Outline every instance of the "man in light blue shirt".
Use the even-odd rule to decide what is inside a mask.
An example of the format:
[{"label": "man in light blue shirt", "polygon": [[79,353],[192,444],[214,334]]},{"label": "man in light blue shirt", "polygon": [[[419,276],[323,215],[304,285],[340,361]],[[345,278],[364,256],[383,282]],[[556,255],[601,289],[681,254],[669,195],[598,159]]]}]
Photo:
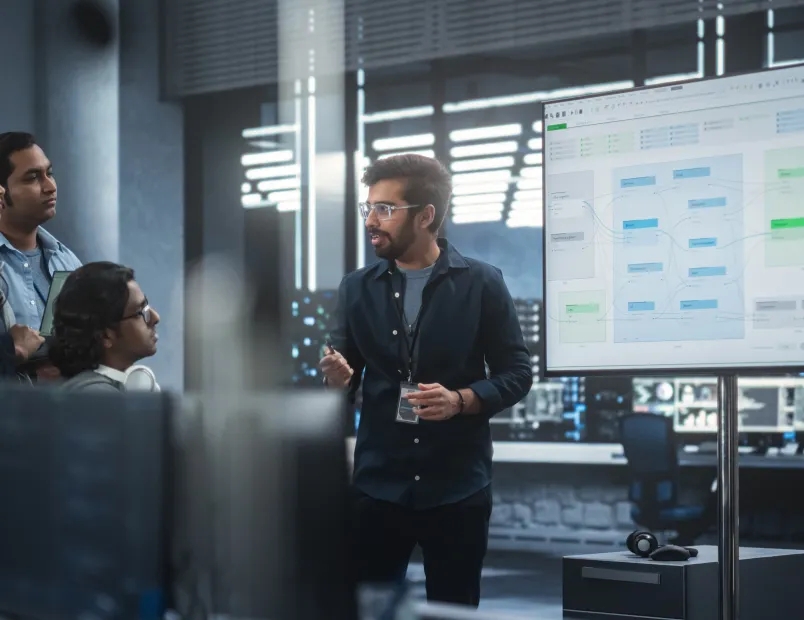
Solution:
[{"label": "man in light blue shirt", "polygon": [[23,324],[37,331],[40,327],[52,277],[55,271],[71,271],[82,265],[77,257],[65,246],[40,226],[56,215],[57,188],[51,163],[31,134],[20,132],[0,133],[0,184],[5,188],[5,197],[0,206],[0,276],[4,281],[7,291],[7,303],[3,305],[0,332],[6,331],[16,324]]}]

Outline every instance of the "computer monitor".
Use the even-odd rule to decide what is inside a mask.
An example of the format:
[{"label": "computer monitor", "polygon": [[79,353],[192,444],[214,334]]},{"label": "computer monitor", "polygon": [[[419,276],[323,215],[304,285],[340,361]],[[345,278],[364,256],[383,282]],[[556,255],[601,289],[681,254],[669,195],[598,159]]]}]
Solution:
[{"label": "computer monitor", "polygon": [[256,394],[215,394],[187,398],[177,421],[175,519],[173,556],[176,610],[185,617],[193,604],[201,604],[208,614],[244,618],[293,618],[297,620],[356,620],[355,590],[347,545],[348,476],[345,405],[342,395],[320,389],[294,390]]},{"label": "computer monitor", "polygon": [[634,413],[649,413],[670,416],[674,415],[676,408],[676,379],[671,377],[634,377],[632,381],[632,405]]},{"label": "computer monitor", "polygon": [[[717,380],[710,377],[635,377],[633,381],[633,412],[650,413],[674,417],[675,432],[685,434],[715,434],[717,430]],[[738,399],[739,429],[741,433],[760,433],[767,434],[792,432],[794,428],[796,387],[802,383],[801,379],[793,377],[777,377],[773,378],[740,378],[738,383],[739,395]]]},{"label": "computer monitor", "polygon": [[0,615],[23,618],[161,618],[164,606],[167,574],[167,496],[169,473],[167,453],[170,400],[163,394],[66,394],[55,390],[0,386],[0,484],[3,506],[0,515]]},{"label": "computer monitor", "polygon": [[676,379],[675,383],[676,401],[674,426],[677,433],[717,433],[718,402],[718,390],[717,379],[710,377],[685,377]]},{"label": "computer monitor", "polygon": [[544,150],[545,362],[546,376],[607,374],[702,375],[783,373],[800,369],[804,350],[804,279],[800,278],[804,260],[804,218],[801,211],[804,176],[804,64],[747,74],[661,85],[544,103]]}]

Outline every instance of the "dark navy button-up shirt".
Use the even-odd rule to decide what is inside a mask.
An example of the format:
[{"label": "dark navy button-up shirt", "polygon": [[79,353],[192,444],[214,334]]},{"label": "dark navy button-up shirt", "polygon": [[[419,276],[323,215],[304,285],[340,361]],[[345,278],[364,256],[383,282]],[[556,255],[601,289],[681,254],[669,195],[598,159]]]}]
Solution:
[{"label": "dark navy button-up shirt", "polygon": [[531,364],[513,302],[499,270],[485,263],[464,257],[444,240],[438,240],[442,251],[422,295],[413,379],[414,383],[438,383],[451,390],[471,388],[482,402],[481,414],[462,414],[445,421],[420,421],[417,425],[396,422],[401,382],[407,379],[408,363],[407,333],[398,306],[404,299],[403,277],[392,262],[384,261],[348,274],[340,285],[336,326],[331,337],[333,347],[344,355],[354,372],[349,394],[353,398],[362,380],[363,400],[355,450],[353,483],[358,490],[374,498],[423,510],[460,501],[491,484],[492,452],[489,418],[524,399],[532,384]]}]

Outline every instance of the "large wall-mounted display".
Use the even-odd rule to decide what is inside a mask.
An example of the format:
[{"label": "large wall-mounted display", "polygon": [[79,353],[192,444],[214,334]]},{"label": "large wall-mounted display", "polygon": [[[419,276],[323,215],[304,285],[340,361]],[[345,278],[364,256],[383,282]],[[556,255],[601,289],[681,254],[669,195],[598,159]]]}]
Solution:
[{"label": "large wall-mounted display", "polygon": [[804,69],[804,65],[770,71],[551,103],[545,106],[546,142],[545,160],[546,361],[548,373],[638,372],[646,369],[688,371],[722,369],[793,368],[800,364],[804,347],[804,121]]}]

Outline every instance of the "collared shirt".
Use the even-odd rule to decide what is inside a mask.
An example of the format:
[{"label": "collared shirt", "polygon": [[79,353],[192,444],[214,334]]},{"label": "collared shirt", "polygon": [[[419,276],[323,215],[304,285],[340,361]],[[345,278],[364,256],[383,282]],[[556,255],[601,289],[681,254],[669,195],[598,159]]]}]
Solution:
[{"label": "collared shirt", "polygon": [[7,292],[7,302],[3,309],[1,331],[5,331],[16,323],[26,325],[36,330],[40,329],[49,287],[53,274],[57,271],[72,271],[81,266],[81,262],[68,248],[40,227],[37,234],[38,245],[40,253],[38,258],[16,249],[1,232],[0,235],[0,275],[4,282],[3,290]]},{"label": "collared shirt", "polygon": [[101,364],[96,369],[95,367],[94,372],[112,380],[124,386],[127,381],[127,377],[126,373]]},{"label": "collared shirt", "polygon": [[353,399],[362,378],[362,408],[355,449],[353,482],[357,489],[374,498],[422,509],[455,503],[483,489],[491,482],[492,452],[489,418],[524,399],[532,384],[531,364],[515,308],[500,271],[486,263],[464,257],[443,239],[438,242],[442,250],[423,293],[419,317],[418,354],[412,378],[415,383],[438,383],[451,390],[471,388],[482,402],[481,414],[460,414],[446,421],[406,424],[395,421],[401,382],[407,378],[408,359],[405,328],[397,305],[404,302],[403,277],[393,263],[383,261],[347,275],[340,285],[336,328],[332,335],[332,346],[346,357],[355,374],[349,392]]}]

